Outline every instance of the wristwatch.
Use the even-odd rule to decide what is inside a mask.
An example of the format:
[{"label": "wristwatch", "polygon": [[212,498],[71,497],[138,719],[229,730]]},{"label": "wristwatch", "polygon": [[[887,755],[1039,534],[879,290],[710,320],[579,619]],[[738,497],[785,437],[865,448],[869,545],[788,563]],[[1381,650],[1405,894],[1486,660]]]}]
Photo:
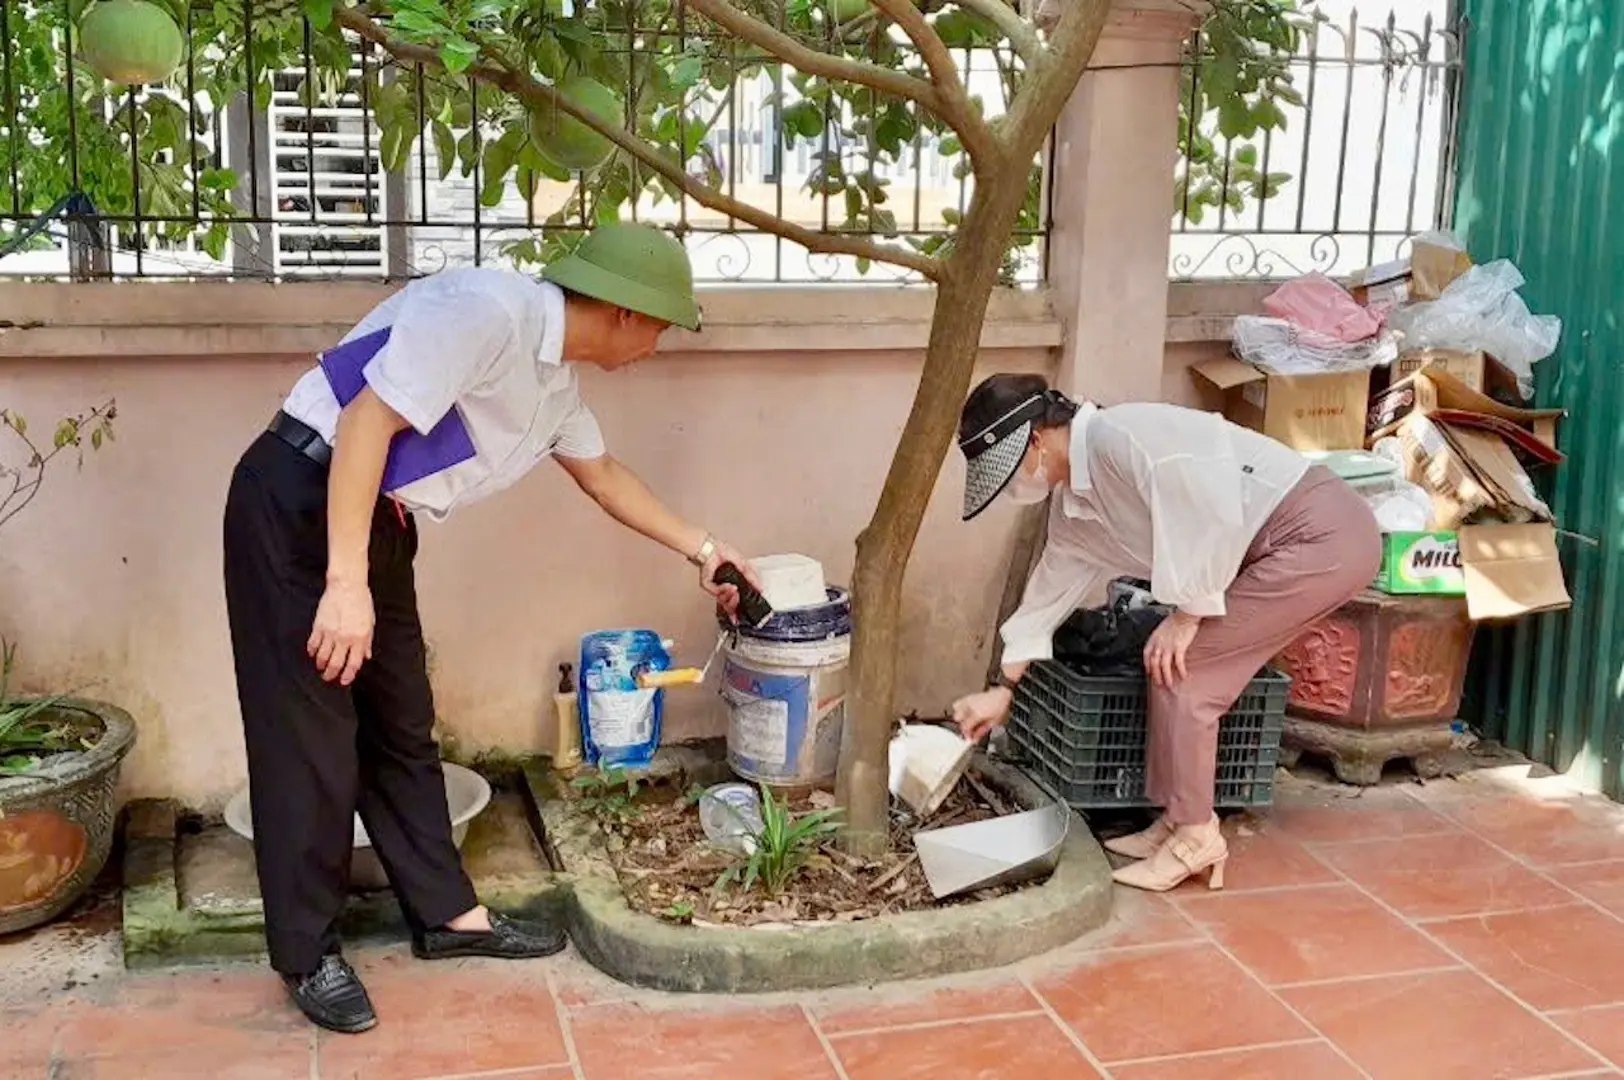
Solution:
[{"label": "wristwatch", "polygon": [[988,683],[987,689],[1004,688],[1014,692],[1019,684],[1016,681],[1011,679],[1000,670]]},{"label": "wristwatch", "polygon": [[717,551],[716,541],[711,537],[707,535],[700,547],[696,552],[688,556],[688,560],[696,567],[703,568]]}]

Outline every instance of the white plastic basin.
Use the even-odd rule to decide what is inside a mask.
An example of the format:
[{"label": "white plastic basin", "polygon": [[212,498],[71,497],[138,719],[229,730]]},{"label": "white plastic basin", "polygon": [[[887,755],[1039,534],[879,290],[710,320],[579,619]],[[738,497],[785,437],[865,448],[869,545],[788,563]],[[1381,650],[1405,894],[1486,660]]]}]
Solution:
[{"label": "white plastic basin", "polygon": [[[442,763],[448,808],[453,828],[453,840],[460,850],[472,820],[484,810],[490,801],[491,791],[488,781],[470,769],[450,763]],[[360,817],[357,813],[353,821],[353,849],[351,872],[351,888],[371,889],[388,887],[388,881],[381,864],[374,852]],[[224,815],[227,826],[239,836],[252,840],[253,830],[249,789],[245,787],[233,796],[226,806]]]}]

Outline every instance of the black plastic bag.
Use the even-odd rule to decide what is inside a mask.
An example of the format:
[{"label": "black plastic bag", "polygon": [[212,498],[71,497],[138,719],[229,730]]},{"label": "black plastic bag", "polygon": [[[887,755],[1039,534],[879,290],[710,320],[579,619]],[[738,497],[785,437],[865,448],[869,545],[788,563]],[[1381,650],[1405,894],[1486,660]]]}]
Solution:
[{"label": "black plastic bag", "polygon": [[1123,580],[1112,585],[1112,603],[1102,608],[1077,610],[1056,632],[1053,641],[1055,660],[1074,670],[1094,676],[1131,676],[1144,674],[1143,651],[1153,631],[1171,612],[1171,608],[1149,601],[1144,583]]}]

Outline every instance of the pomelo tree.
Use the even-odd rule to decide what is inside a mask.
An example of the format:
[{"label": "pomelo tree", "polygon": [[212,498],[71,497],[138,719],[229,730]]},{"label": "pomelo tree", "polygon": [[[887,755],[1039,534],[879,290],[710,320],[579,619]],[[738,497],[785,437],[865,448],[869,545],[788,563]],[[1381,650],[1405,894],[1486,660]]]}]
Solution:
[{"label": "pomelo tree", "polygon": [[[379,127],[377,148],[386,170],[403,170],[422,139],[431,141],[443,177],[455,168],[478,180],[480,201],[495,206],[510,188],[532,198],[544,177],[574,185],[546,231],[511,242],[504,253],[520,264],[542,262],[593,222],[616,219],[642,200],[683,198],[814,253],[850,259],[860,273],[885,264],[936,287],[935,308],[918,389],[871,520],[857,539],[851,684],[838,792],[854,847],[883,845],[887,832],[886,752],[892,724],[904,573],[969,386],[990,297],[1040,230],[1041,149],[1085,69],[1110,13],[1111,0],[1064,0],[1042,31],[1004,0],[374,0],[358,5],[342,0],[69,0],[3,0],[6,50],[0,198],[14,214],[37,213],[77,187],[105,213],[149,218],[143,237],[194,237],[217,258],[225,249],[238,174],[213,162],[195,116],[247,91],[260,107],[270,102],[272,71],[302,67],[304,100],[318,104],[352,85],[353,48],[363,49],[361,92]],[[1220,99],[1200,98],[1179,133],[1191,161],[1177,200],[1194,204],[1266,194],[1273,177],[1236,196],[1230,189],[1237,142],[1285,120],[1273,102],[1292,99],[1287,65],[1297,27],[1290,0],[1216,0],[1214,49],[1198,59],[1225,89]],[[771,74],[784,145],[809,141],[816,163],[807,185],[834,210],[827,225],[810,226],[731,194],[706,136],[721,122],[734,83]],[[914,165],[922,145],[953,157],[969,198],[924,234],[900,228],[883,167]],[[166,12],[191,45],[163,93],[142,93],[107,82],[164,65],[168,35],[152,18],[154,6]],[[977,48],[993,59],[1002,100],[986,101],[968,86],[958,58]],[[63,45],[75,57],[76,80],[61,78]]]}]

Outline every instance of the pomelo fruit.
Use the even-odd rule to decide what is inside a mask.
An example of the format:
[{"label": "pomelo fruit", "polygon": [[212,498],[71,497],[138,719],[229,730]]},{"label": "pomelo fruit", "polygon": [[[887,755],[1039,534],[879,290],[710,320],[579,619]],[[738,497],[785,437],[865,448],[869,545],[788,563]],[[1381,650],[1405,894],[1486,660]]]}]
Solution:
[{"label": "pomelo fruit", "polygon": [[[610,157],[614,149],[613,143],[561,109],[540,106],[530,111],[529,133],[532,144],[543,157],[560,168],[575,171],[591,169]],[[576,75],[565,79],[555,87],[559,94],[606,123],[618,127],[625,124],[624,105],[620,96],[603,84],[588,77]]]},{"label": "pomelo fruit", "polygon": [[103,78],[120,84],[143,85],[162,82],[175,72],[182,62],[185,46],[184,36],[172,18],[163,8],[146,0],[100,0],[85,13],[79,26],[81,52],[86,63]]}]

